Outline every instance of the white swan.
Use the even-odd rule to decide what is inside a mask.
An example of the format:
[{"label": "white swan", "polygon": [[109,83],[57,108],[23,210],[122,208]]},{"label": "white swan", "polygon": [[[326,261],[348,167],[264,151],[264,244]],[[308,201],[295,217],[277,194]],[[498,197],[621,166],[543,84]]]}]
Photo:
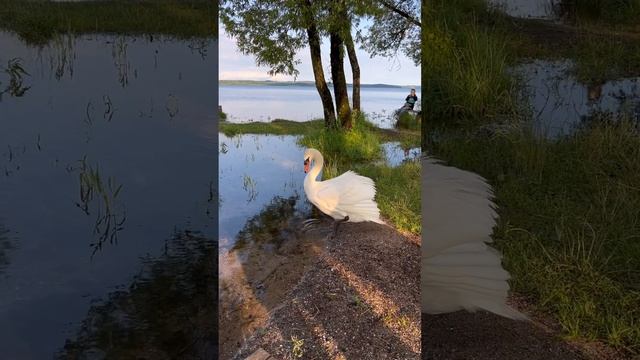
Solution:
[{"label": "white swan", "polygon": [[359,222],[370,221],[378,223],[382,223],[379,210],[374,198],[376,192],[375,185],[372,179],[359,175],[352,171],[348,171],[337,177],[323,181],[316,181],[323,167],[324,163],[323,155],[317,150],[310,148],[304,151],[304,170],[307,174],[304,181],[304,190],[309,201],[321,211],[335,220],[332,236],[335,236],[339,224],[346,221],[353,222]]},{"label": "white swan", "polygon": [[460,310],[475,311],[481,309],[514,319],[526,319],[526,317],[506,304],[509,287],[508,282],[509,274],[502,268],[500,254],[486,244],[492,241],[490,236],[495,223],[496,216],[491,198],[493,193],[486,181],[476,174],[440,164],[434,160],[424,157],[422,161],[422,192],[423,230],[421,277],[422,312],[432,314],[452,312]]}]

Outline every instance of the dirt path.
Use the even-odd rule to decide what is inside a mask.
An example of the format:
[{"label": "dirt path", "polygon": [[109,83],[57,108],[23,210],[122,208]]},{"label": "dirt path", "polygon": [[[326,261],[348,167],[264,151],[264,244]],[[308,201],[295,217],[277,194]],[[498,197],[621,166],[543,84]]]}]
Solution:
[{"label": "dirt path", "polygon": [[261,347],[276,359],[419,359],[421,351],[420,344],[420,292],[419,288],[420,256],[419,238],[403,236],[391,227],[370,223],[347,223],[342,226],[337,237],[328,241],[326,251],[319,255],[316,262],[280,306],[272,311],[270,318],[265,327],[256,331],[255,335],[247,341],[235,359],[244,359]]},{"label": "dirt path", "polygon": [[559,331],[554,328],[555,324],[544,325],[549,321],[520,322],[483,312],[474,313],[460,312],[438,315],[422,315],[422,336],[424,349],[422,360],[483,360],[492,359],[515,360],[520,359],[541,360],[613,360],[634,359],[601,343],[569,343],[558,336]]},{"label": "dirt path", "polygon": [[438,360],[454,360],[458,359],[473,360],[497,359],[510,360],[522,359],[537,360],[581,360],[586,359],[570,346],[543,329],[529,323],[510,320],[494,315],[482,312],[475,313],[457,312],[452,314],[434,315],[423,315],[422,327],[422,335],[426,350],[423,354],[422,359]]}]

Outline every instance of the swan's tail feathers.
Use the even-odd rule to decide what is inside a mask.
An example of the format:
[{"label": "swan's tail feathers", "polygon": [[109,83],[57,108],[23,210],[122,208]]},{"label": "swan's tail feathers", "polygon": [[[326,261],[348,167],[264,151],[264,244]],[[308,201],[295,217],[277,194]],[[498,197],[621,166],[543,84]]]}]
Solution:
[{"label": "swan's tail feathers", "polygon": [[509,288],[508,281],[509,275],[501,266],[499,253],[482,242],[470,242],[447,249],[439,254],[426,258],[424,253],[423,258],[421,283],[422,299],[422,312],[436,314],[464,310],[474,312],[478,310],[485,310],[511,319],[526,320],[526,316],[506,304]]},{"label": "swan's tail feathers", "polygon": [[373,200],[366,200],[353,203],[340,203],[340,211],[347,213],[349,217],[349,222],[360,222],[369,221],[377,223],[384,224],[380,217],[380,212],[376,202]]}]

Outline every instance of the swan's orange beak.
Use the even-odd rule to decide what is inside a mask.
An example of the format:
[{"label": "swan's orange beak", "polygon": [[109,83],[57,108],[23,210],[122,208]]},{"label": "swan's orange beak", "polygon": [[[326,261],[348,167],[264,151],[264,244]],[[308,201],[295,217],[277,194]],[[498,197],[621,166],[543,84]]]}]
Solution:
[{"label": "swan's orange beak", "polygon": [[304,172],[307,173],[308,173],[309,169],[309,159],[306,159],[304,162]]}]

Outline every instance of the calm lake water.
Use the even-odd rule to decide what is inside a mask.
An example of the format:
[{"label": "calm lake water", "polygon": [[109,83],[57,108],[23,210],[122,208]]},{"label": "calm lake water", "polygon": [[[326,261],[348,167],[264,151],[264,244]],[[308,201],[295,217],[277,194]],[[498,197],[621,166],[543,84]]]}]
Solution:
[{"label": "calm lake water", "polygon": [[[270,121],[276,119],[284,119],[296,121],[306,121],[323,117],[322,105],[318,93],[314,86],[244,86],[226,85],[220,87],[220,104],[227,115],[229,121],[236,122],[261,121]],[[383,128],[390,128],[394,126],[393,112],[403,106],[410,89],[406,88],[374,87],[361,87],[361,102],[362,110],[370,115],[369,119],[374,123]],[[417,94],[420,94],[420,88],[416,88]],[[351,88],[349,88],[349,94],[351,102]]]},{"label": "calm lake water", "polygon": [[27,74],[13,77],[0,71],[0,91],[4,91],[0,104],[0,352],[2,359],[41,359],[54,357],[97,358],[175,357],[178,350],[188,358],[217,352],[215,298],[217,259],[217,132],[217,44],[213,41],[178,41],[158,38],[106,36],[61,37],[41,48],[28,46],[12,34],[0,33],[0,70],[19,64]]},{"label": "calm lake water", "polygon": [[597,85],[586,85],[579,82],[569,74],[573,63],[569,61],[547,61],[537,60],[511,69],[525,80],[525,92],[530,104],[533,115],[536,130],[549,137],[556,137],[570,133],[590,119],[594,114],[601,113],[622,114],[640,121],[640,78],[633,78],[616,80]]}]

